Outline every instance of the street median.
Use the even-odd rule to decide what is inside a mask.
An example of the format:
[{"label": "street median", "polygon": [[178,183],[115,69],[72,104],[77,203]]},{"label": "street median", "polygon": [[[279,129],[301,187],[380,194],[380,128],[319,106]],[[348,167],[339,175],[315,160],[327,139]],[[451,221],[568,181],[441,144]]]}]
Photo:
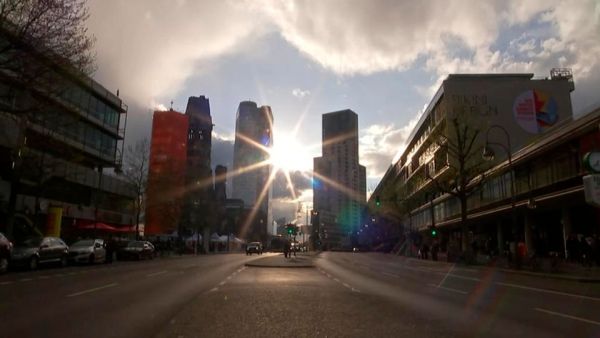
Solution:
[{"label": "street median", "polygon": [[249,267],[281,268],[312,268],[314,267],[312,255],[302,255],[300,254],[295,257],[287,258],[284,257],[282,253],[277,255],[260,258],[246,263],[245,265]]}]

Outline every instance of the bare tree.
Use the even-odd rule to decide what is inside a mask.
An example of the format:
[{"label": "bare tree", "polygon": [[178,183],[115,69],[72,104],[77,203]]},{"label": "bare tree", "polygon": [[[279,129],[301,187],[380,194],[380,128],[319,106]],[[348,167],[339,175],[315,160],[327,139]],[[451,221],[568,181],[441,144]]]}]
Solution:
[{"label": "bare tree", "polygon": [[149,160],[149,152],[150,148],[148,139],[144,138],[133,145],[128,146],[125,153],[123,172],[125,178],[134,188],[136,197],[133,206],[136,218],[136,236],[139,236],[139,226],[141,214],[146,206],[146,193],[148,176]]},{"label": "bare tree", "polygon": [[[4,37],[0,46],[0,54],[5,56],[0,63],[0,69],[15,71],[19,73],[28,70],[21,61],[25,55],[27,61],[31,52],[46,54],[47,52],[52,55],[45,55],[52,63],[71,68],[90,74],[94,69],[94,56],[92,49],[95,39],[89,35],[85,23],[89,17],[89,13],[85,0],[0,0],[0,31]],[[35,75],[26,72],[19,75],[29,78]]]},{"label": "bare tree", "polygon": [[[440,128],[438,133],[432,136],[434,141],[430,146],[435,150],[436,156],[432,160],[433,165],[426,170],[426,179],[432,182],[436,190],[441,193],[446,194],[458,199],[460,206],[461,248],[463,252],[468,251],[468,207],[467,202],[469,197],[480,188],[483,181],[483,170],[487,164],[482,158],[482,143],[478,140],[481,130],[475,122],[463,116],[456,116],[448,119],[449,125],[445,128]],[[441,169],[447,167],[444,171],[436,169]],[[437,151],[436,147],[442,148]]]}]

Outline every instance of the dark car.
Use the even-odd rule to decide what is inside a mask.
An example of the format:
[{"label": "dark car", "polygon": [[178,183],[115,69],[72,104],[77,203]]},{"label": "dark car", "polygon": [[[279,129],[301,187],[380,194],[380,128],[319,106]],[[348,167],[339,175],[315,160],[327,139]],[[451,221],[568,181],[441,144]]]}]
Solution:
[{"label": "dark car", "polygon": [[3,273],[7,271],[8,266],[13,246],[11,242],[3,235],[5,234],[0,233],[0,273]]},{"label": "dark car", "polygon": [[138,260],[145,259],[152,259],[154,256],[155,247],[149,242],[147,241],[129,241],[127,245],[119,249],[117,253],[118,259],[134,259]]},{"label": "dark car", "polygon": [[54,263],[58,263],[62,266],[66,266],[68,263],[68,258],[69,248],[62,239],[54,237],[41,237],[37,238],[31,238],[15,245],[11,257],[10,264],[17,267],[22,266],[27,267],[32,270],[37,269],[40,264]]},{"label": "dark car", "polygon": [[250,242],[252,243],[248,243],[246,247],[246,255],[252,255],[252,253],[256,253],[260,255],[261,255],[263,251],[262,246],[263,245],[259,242]]}]

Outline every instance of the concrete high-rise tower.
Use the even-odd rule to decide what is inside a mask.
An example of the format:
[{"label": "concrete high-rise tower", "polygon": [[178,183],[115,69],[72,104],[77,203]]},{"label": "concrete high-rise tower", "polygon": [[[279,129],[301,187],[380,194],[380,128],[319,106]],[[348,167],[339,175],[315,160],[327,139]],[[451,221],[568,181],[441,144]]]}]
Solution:
[{"label": "concrete high-rise tower", "polygon": [[256,103],[251,101],[244,101],[239,104],[236,119],[236,134],[235,138],[232,185],[232,197],[243,200],[245,208],[255,210],[255,218],[250,222],[251,227],[245,236],[250,239],[261,239],[265,237],[268,224],[270,188],[268,186],[268,178],[270,174],[270,164],[259,165],[268,160],[269,154],[263,147],[270,148],[273,142],[272,137],[273,116],[270,106],[258,107]]},{"label": "concrete high-rise tower", "polygon": [[314,158],[313,203],[313,208],[318,214],[319,223],[317,227],[322,237],[322,243],[327,246],[339,246],[347,244],[352,234],[360,225],[362,207],[366,204],[366,168],[359,164],[358,143],[358,115],[351,110],[343,110],[322,115],[322,156]]}]

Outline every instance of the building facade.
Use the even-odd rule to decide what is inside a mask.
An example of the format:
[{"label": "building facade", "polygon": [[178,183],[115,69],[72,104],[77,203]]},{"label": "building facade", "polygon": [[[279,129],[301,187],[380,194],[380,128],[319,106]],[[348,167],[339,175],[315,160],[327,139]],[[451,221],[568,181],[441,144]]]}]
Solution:
[{"label": "building facade", "polygon": [[[409,139],[407,147],[400,160],[389,168],[370,200],[370,211],[383,223],[386,219],[402,225],[404,230],[425,234],[424,241],[433,240],[426,235],[432,226],[436,226],[443,249],[449,249],[464,243],[477,243],[481,248],[486,241],[494,252],[505,252],[511,242],[524,241],[529,249],[541,255],[557,252],[566,255],[566,240],[570,234],[591,234],[599,232],[598,210],[585,203],[582,177],[590,172],[583,165],[584,155],[599,147],[597,126],[600,116],[598,109],[576,120],[572,115],[570,93],[574,88],[571,72],[564,70],[554,70],[549,78],[533,79],[531,74],[483,75],[451,75],[443,83]],[[457,158],[456,143],[462,134],[455,131],[471,127],[472,135],[462,139],[472,140],[470,161],[474,164],[462,167],[474,169],[473,175],[457,175]],[[468,234],[461,231],[462,216],[461,202],[457,196],[444,190],[445,187],[454,187],[459,177],[467,177],[466,220]],[[375,206],[377,198],[382,205]],[[440,135],[446,136],[440,143]]]},{"label": "building facade", "polygon": [[318,216],[318,230],[322,243],[326,246],[332,247],[350,244],[348,241],[360,226],[362,218],[361,211],[366,202],[366,168],[359,164],[358,143],[358,115],[350,110],[343,110],[322,115],[322,156],[314,159],[313,176],[313,208]]},{"label": "building facade", "polygon": [[[78,235],[82,230],[96,230],[99,223],[107,228],[125,232],[130,231],[133,220],[132,204],[135,194],[134,188],[117,175],[122,163],[122,154],[127,112],[127,107],[120,98],[86,75],[62,63],[55,64],[50,52],[41,52],[30,46],[24,46],[19,62],[28,66],[33,73],[18,77],[15,73],[0,68],[0,231],[8,232],[15,238],[44,234],[63,237],[69,239]],[[115,169],[115,173],[108,174],[109,169]],[[3,30],[0,39],[5,39]],[[27,80],[28,75],[34,80]]]},{"label": "building facade", "polygon": [[187,167],[185,176],[186,186],[184,204],[184,217],[183,221],[184,225],[194,231],[198,229],[210,228],[214,222],[214,217],[208,217],[213,216],[211,203],[213,202],[213,185],[211,163],[211,155],[212,133],[213,126],[209,101],[205,96],[198,97],[189,97],[185,114],[188,118],[189,123],[187,133]]},{"label": "building facade", "polygon": [[245,231],[248,238],[265,238],[267,231],[270,208],[270,187],[268,181],[271,169],[268,160],[269,156],[268,149],[273,145],[273,115],[270,106],[258,107],[256,103],[251,101],[244,101],[239,104],[236,119],[236,133],[234,147],[234,154],[232,180],[232,198],[242,200],[246,209],[252,209],[255,216],[252,220],[248,220],[249,228]]},{"label": "building facade", "polygon": [[153,116],[151,146],[150,150],[145,227],[145,235],[150,235],[171,233],[180,229],[186,191],[186,175],[187,169],[189,116],[175,111],[155,111]]}]

